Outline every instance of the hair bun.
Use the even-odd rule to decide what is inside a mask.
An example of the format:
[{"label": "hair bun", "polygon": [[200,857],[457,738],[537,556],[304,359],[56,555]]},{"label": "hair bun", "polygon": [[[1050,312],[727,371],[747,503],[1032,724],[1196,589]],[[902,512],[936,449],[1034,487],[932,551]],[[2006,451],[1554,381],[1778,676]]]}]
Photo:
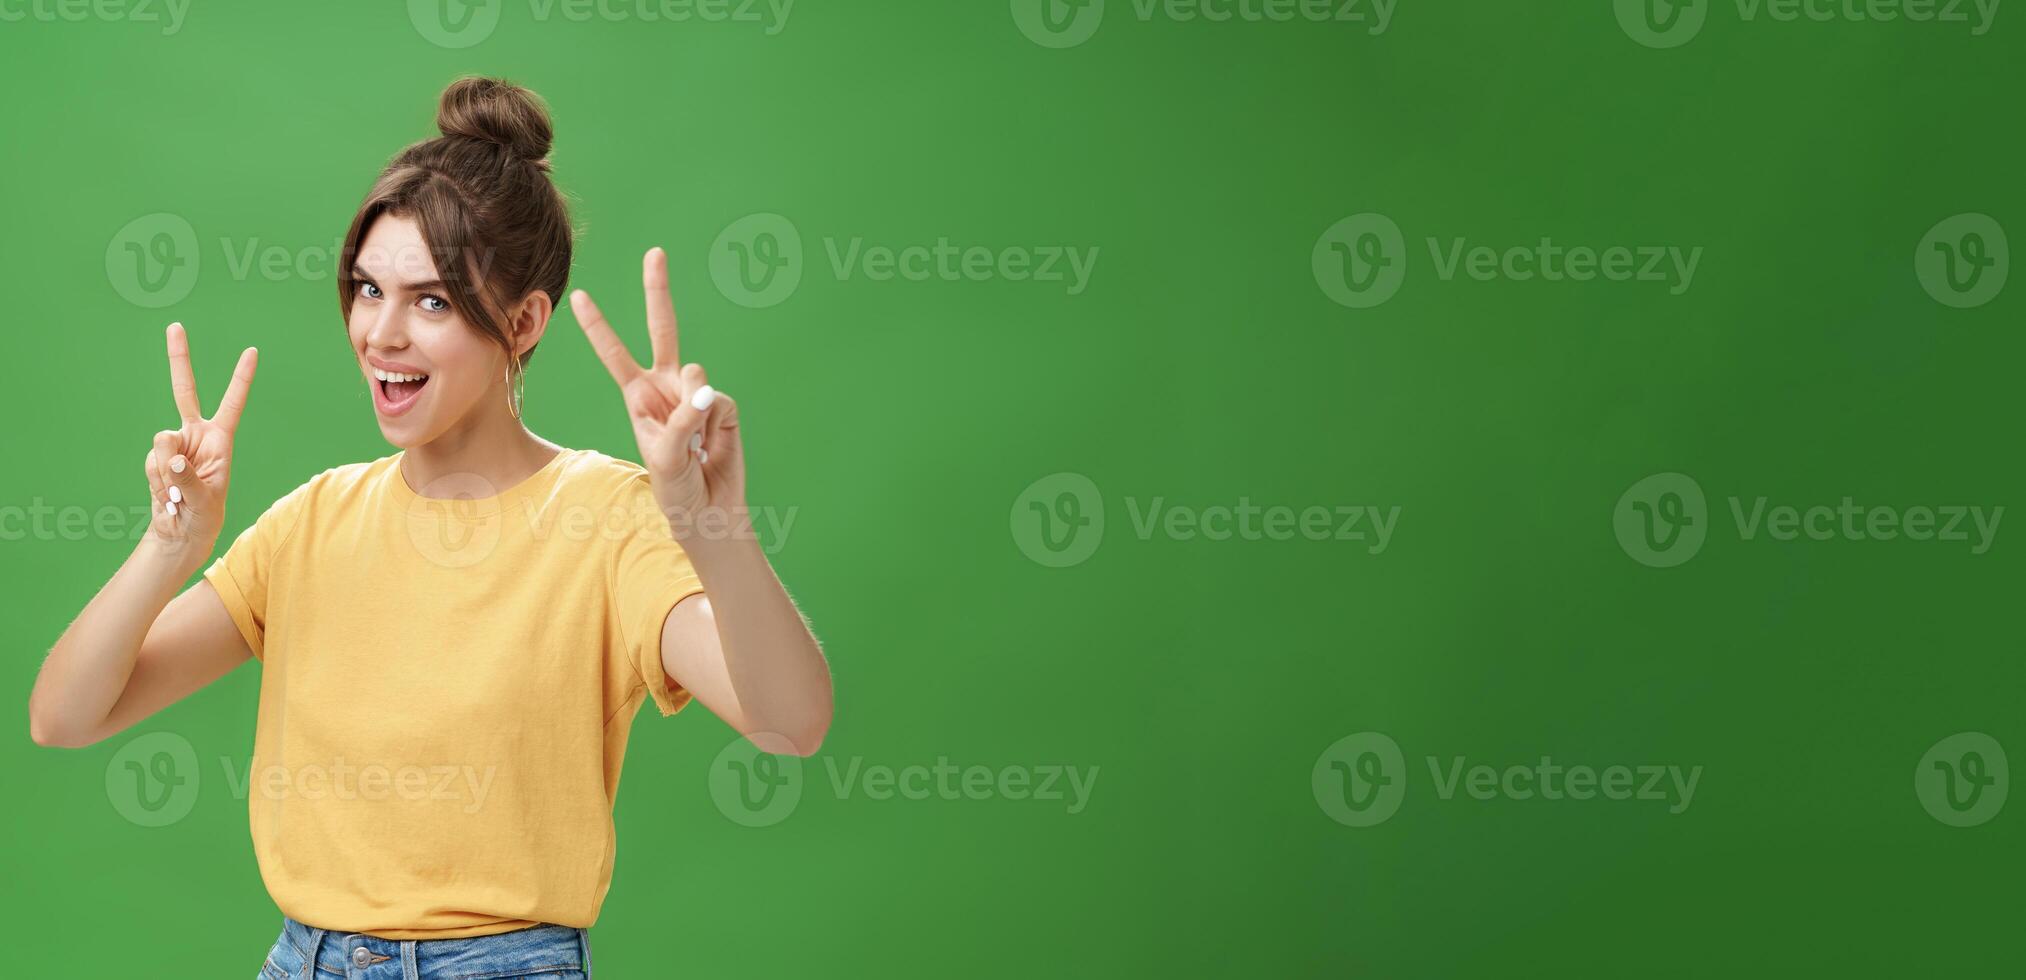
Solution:
[{"label": "hair bun", "polygon": [[461,136],[500,144],[516,155],[540,163],[548,154],[554,137],[545,104],[534,93],[501,78],[466,77],[453,82],[442,92],[436,124],[444,136]]}]

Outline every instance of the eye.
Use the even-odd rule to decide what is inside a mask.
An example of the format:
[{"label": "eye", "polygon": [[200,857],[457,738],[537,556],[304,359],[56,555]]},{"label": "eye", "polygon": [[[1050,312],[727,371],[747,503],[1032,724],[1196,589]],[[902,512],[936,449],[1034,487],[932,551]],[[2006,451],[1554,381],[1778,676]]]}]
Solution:
[{"label": "eye", "polygon": [[425,310],[434,313],[448,312],[451,308],[447,301],[438,296],[425,294],[421,301]]},{"label": "eye", "polygon": [[383,298],[383,294],[377,285],[369,281],[361,281],[358,285],[358,290],[361,295],[367,298],[376,300]]}]

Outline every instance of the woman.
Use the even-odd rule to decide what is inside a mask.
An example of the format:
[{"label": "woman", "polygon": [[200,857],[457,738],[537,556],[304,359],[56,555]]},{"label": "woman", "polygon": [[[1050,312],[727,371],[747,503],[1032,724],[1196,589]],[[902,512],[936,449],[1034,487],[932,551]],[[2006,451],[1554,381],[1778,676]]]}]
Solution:
[{"label": "woman", "polygon": [[180,428],[157,433],[144,465],[155,508],[144,540],[51,650],[30,700],[32,735],[41,745],[84,746],[118,733],[254,657],[263,663],[249,810],[261,875],[286,919],[262,975],[386,977],[588,975],[586,935],[610,883],[615,844],[611,813],[631,720],[648,699],[668,715],[695,697],[766,751],[808,755],[821,743],[832,714],[831,680],[821,651],[757,544],[747,517],[737,405],[680,358],[663,251],[648,251],[643,265],[653,366],[641,368],[584,291],[571,294],[573,313],[623,395],[645,467],[542,440],[521,423],[522,375],[565,289],[573,242],[563,198],[548,178],[549,117],[533,94],[496,79],[462,79],[442,93],[436,137],[396,155],[360,208],[345,239],[339,291],[353,353],[393,456],[327,470],[275,503],[184,593],[174,591],[209,559],[223,524],[235,432],[255,372],[256,350],[245,351],[214,416],[203,418],[182,326],[168,327],[168,354]]}]

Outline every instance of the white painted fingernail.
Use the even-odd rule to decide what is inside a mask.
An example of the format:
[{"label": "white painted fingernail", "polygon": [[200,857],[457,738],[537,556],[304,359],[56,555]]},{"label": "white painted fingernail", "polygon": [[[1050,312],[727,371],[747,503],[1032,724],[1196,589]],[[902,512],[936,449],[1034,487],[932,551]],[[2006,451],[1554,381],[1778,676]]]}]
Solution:
[{"label": "white painted fingernail", "polygon": [[709,456],[706,450],[698,449],[696,453],[699,465],[704,465],[708,463]]},{"label": "white painted fingernail", "polygon": [[694,408],[699,411],[707,411],[715,400],[716,392],[710,385],[705,385],[696,391],[692,398],[691,403]]},{"label": "white painted fingernail", "polygon": [[178,506],[173,500],[165,504],[167,514],[171,516],[176,516],[178,512]]},{"label": "white painted fingernail", "polygon": [[170,468],[173,472],[180,473],[184,471],[185,467],[185,458],[180,455],[171,458]]},{"label": "white painted fingernail", "polygon": [[693,433],[689,439],[688,447],[693,451],[701,449],[703,442],[703,437],[701,433]]},{"label": "white painted fingernail", "polygon": [[168,495],[170,503],[180,503],[183,499],[181,492],[179,487],[173,485],[168,488]]}]

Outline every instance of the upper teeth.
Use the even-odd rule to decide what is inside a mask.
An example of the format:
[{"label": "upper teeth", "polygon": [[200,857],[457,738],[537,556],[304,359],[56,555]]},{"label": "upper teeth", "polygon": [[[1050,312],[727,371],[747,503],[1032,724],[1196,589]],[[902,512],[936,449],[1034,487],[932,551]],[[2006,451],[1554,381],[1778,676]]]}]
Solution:
[{"label": "upper teeth", "polygon": [[404,374],[373,368],[373,375],[376,379],[385,382],[403,382],[422,381],[426,379],[427,375],[419,374]]}]

